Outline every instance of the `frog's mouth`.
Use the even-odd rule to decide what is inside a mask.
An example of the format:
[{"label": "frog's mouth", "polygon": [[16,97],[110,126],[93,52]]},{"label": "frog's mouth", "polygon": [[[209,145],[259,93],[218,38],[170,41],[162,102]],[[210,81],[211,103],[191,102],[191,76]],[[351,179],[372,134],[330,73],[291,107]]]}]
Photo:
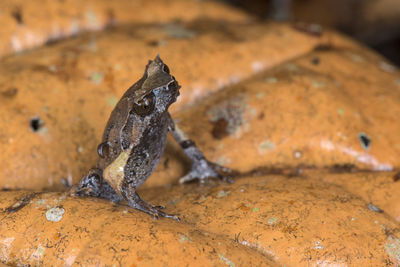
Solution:
[{"label": "frog's mouth", "polygon": [[181,87],[172,75],[173,80],[168,86],[168,87],[172,86],[170,87],[175,87],[170,89],[171,90],[175,90],[175,96],[174,94],[175,102],[177,98],[180,94],[180,89]]}]

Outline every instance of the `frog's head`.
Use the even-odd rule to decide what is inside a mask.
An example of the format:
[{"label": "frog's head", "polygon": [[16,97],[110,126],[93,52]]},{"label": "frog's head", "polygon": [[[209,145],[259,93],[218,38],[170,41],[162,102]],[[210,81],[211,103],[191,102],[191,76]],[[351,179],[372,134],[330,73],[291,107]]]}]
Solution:
[{"label": "frog's head", "polygon": [[148,114],[150,109],[161,113],[167,110],[170,105],[175,102],[179,94],[180,87],[174,77],[170,73],[168,66],[164,63],[158,55],[153,61],[150,61],[146,67],[145,73],[141,81],[141,86],[135,90],[134,97],[135,109],[137,114]]}]

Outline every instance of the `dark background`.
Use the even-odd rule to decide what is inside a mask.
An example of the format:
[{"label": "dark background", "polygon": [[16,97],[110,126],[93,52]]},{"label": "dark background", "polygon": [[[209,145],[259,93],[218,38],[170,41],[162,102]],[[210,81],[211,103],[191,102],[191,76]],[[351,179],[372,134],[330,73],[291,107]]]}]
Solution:
[{"label": "dark background", "polygon": [[357,40],[374,49],[398,66],[400,66],[400,0],[219,0],[221,1],[243,9],[257,17],[260,20],[275,20],[314,23],[319,24],[324,27],[333,28]]}]

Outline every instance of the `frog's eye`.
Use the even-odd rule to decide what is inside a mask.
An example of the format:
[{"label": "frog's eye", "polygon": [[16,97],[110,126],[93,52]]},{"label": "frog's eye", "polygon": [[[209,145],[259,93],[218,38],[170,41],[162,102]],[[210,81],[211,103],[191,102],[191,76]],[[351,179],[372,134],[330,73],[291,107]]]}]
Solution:
[{"label": "frog's eye", "polygon": [[110,146],[109,146],[108,142],[104,142],[100,144],[99,144],[97,148],[98,154],[101,158],[103,158],[107,156],[109,154],[110,150]]},{"label": "frog's eye", "polygon": [[163,71],[167,73],[168,74],[170,74],[170,71],[168,66],[164,64],[163,67]]},{"label": "frog's eye", "polygon": [[141,115],[147,115],[153,111],[154,107],[154,95],[155,94],[151,93],[147,95],[137,103],[133,105],[133,108],[136,114]]},{"label": "frog's eye", "polygon": [[178,86],[177,82],[175,80],[169,84],[168,85],[167,90],[172,90],[177,88]]}]

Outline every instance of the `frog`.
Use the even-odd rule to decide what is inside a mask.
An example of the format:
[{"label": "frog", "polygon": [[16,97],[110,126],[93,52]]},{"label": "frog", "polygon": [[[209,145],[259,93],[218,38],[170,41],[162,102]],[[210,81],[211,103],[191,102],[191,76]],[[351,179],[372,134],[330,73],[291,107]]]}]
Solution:
[{"label": "frog", "polygon": [[155,206],[146,202],[138,195],[137,190],[150,176],[159,162],[166,146],[168,132],[174,138],[191,162],[191,168],[189,172],[178,180],[180,184],[198,180],[202,183],[206,183],[211,178],[216,178],[226,182],[233,183],[232,170],[208,160],[196,145],[173,120],[168,110],[171,104],[175,103],[180,93],[180,86],[174,76],[170,74],[170,69],[162,60],[158,54],[154,60],[149,60],[143,75],[138,81],[128,88],[116,105],[111,114],[105,128],[101,142],[97,148],[98,159],[96,167],[89,170],[82,178],[78,185],[73,188],[73,195],[104,198],[114,202],[126,201],[130,207],[139,210],[152,216],[156,219],[163,217],[179,221],[181,219],[176,215],[166,213],[163,206]]}]

